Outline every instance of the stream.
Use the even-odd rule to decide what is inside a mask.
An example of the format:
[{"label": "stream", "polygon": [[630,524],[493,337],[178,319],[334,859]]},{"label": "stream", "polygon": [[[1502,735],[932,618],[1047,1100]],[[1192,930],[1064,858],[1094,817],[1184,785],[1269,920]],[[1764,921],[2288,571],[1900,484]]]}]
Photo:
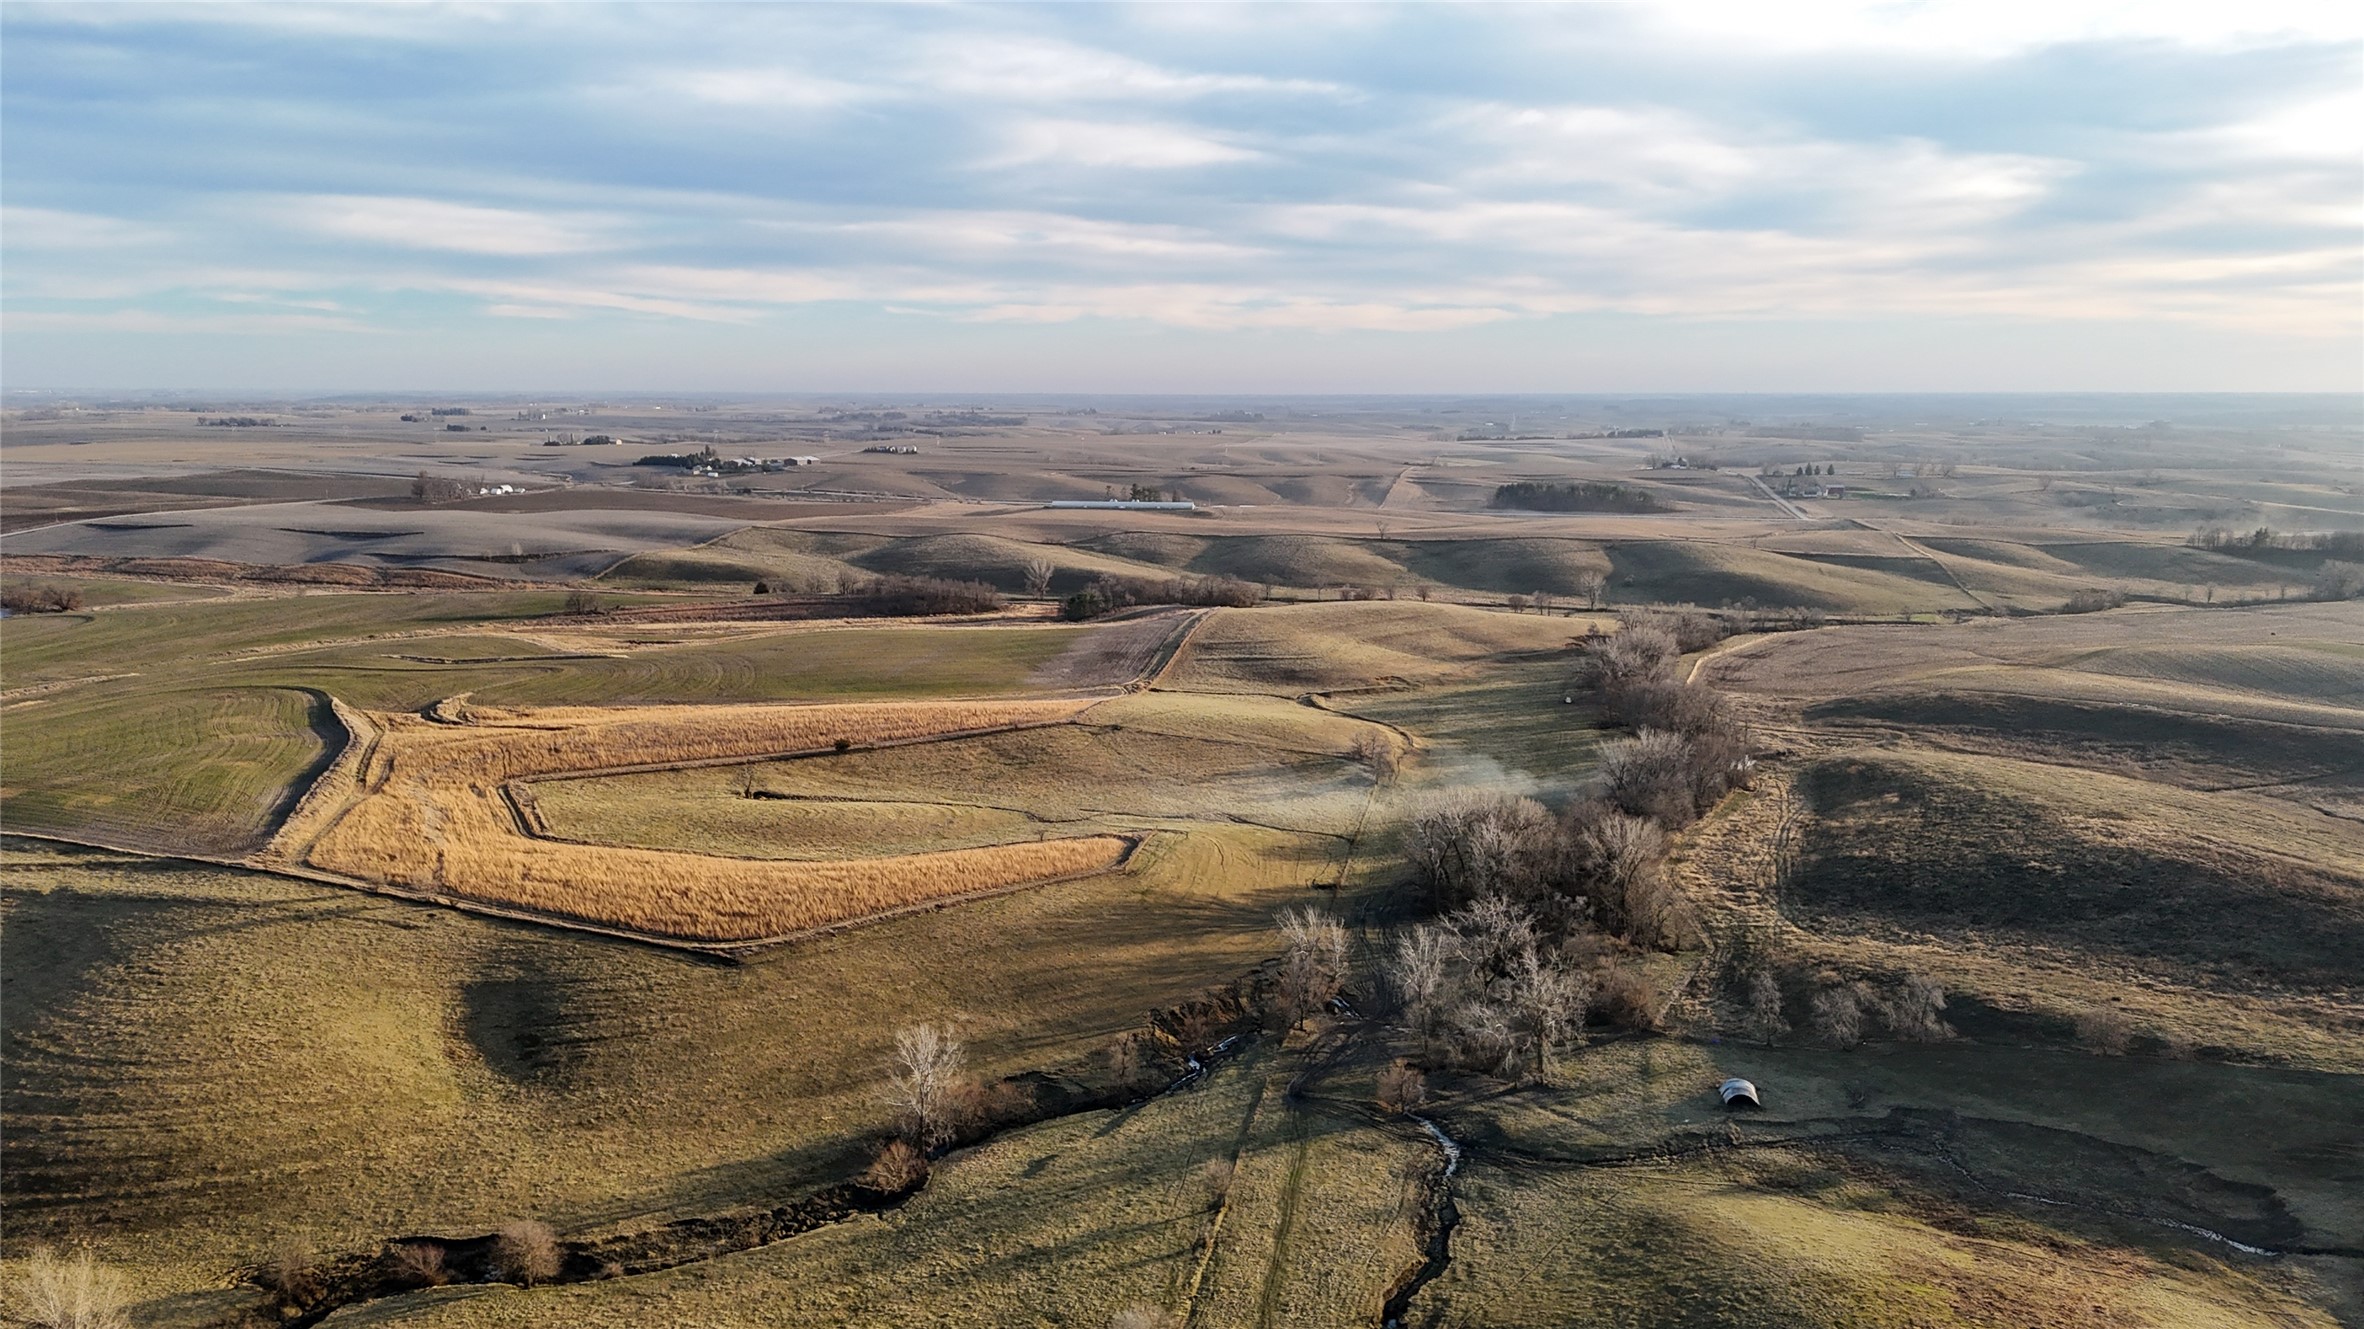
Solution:
[{"label": "stream", "polygon": [[1460,1217],[1453,1196],[1453,1181],[1464,1158],[1461,1146],[1433,1118],[1412,1115],[1439,1146],[1445,1165],[1436,1183],[1426,1255],[1421,1265],[1385,1300],[1382,1312],[1383,1329],[1402,1329],[1410,1302],[1422,1289],[1444,1272],[1451,1262],[1451,1239]]}]

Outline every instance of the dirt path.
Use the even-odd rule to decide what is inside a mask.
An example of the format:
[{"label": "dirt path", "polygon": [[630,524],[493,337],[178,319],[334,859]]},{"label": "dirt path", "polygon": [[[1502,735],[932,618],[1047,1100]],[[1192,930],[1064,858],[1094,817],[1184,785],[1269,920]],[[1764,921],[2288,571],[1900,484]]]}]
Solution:
[{"label": "dirt path", "polygon": [[1760,477],[1751,474],[1747,478],[1762,496],[1774,504],[1792,519],[1803,522],[1813,520],[1809,515],[1772,490]]}]

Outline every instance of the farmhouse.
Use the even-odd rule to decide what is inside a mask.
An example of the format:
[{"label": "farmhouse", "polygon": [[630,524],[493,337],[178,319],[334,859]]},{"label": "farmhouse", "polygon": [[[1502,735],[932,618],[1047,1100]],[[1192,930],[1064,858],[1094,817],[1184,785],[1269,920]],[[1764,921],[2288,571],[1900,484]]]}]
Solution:
[{"label": "farmhouse", "polygon": [[1158,501],[1123,499],[1099,500],[1058,500],[1047,502],[1044,506],[1049,509],[1072,510],[1082,509],[1101,510],[1194,512],[1199,506],[1193,501]]}]

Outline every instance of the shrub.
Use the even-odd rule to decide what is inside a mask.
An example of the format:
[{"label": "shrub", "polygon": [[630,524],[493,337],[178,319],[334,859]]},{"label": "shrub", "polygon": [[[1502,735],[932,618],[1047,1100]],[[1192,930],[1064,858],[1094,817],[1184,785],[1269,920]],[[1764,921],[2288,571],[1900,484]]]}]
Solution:
[{"label": "shrub", "polygon": [[554,1279],[561,1270],[563,1255],[555,1233],[548,1224],[535,1220],[522,1220],[504,1225],[495,1236],[493,1258],[495,1266],[507,1280],[528,1287]]},{"label": "shrub", "polygon": [[1214,1158],[1206,1161],[1200,1169],[1200,1178],[1208,1189],[1211,1205],[1220,1205],[1228,1193],[1234,1178],[1235,1166],[1233,1160],[1226,1158]]},{"label": "shrub", "polygon": [[1101,577],[1062,603],[1062,616],[1072,620],[1083,620],[1139,605],[1166,604],[1212,607],[1252,608],[1266,597],[1266,587],[1228,574],[1160,579]]},{"label": "shrub", "polygon": [[1658,1030],[1664,998],[1655,985],[1640,971],[1627,967],[1611,967],[1601,974],[1593,990],[1591,1008],[1605,1023],[1617,1028],[1645,1032]]},{"label": "shrub", "polygon": [[1596,679],[1603,687],[1638,679],[1656,677],[1665,673],[1679,654],[1677,640],[1666,627],[1637,618],[1622,622],[1616,634],[1593,634],[1584,640],[1583,648],[1593,667]]},{"label": "shrub", "polygon": [[47,1247],[36,1247],[28,1259],[17,1289],[17,1311],[39,1329],[129,1329],[125,1292],[120,1274],[97,1263],[88,1250],[77,1251],[71,1258],[61,1257]]},{"label": "shrub", "polygon": [[450,1281],[444,1245],[433,1241],[410,1241],[396,1244],[390,1253],[395,1276],[409,1285],[422,1288],[442,1286]]},{"label": "shrub", "polygon": [[469,487],[458,481],[420,471],[413,480],[410,492],[413,499],[422,503],[435,504],[455,501],[468,495]]},{"label": "shrub", "polygon": [[1693,606],[1651,607],[1622,617],[1621,622],[1628,626],[1661,630],[1674,639],[1678,653],[1688,653],[1702,650],[1729,636],[1729,629],[1722,617]]},{"label": "shrub", "polygon": [[0,605],[13,613],[27,614],[64,612],[81,609],[85,599],[79,589],[44,585],[37,587],[11,587],[0,591]]},{"label": "shrub", "polygon": [[903,1139],[894,1139],[887,1142],[879,1151],[860,1179],[861,1184],[884,1194],[898,1195],[915,1188],[925,1180],[929,1172],[929,1165],[924,1154]]},{"label": "shrub", "polygon": [[303,1239],[290,1237],[277,1243],[269,1260],[264,1264],[260,1281],[283,1305],[300,1306],[316,1297],[322,1288],[312,1247]]},{"label": "shrub", "polygon": [[1651,821],[1588,805],[1579,805],[1570,815],[1579,866],[1572,883],[1589,901],[1592,916],[1601,926],[1640,945],[1676,950],[1699,931],[1688,902],[1663,872],[1668,843],[1662,830]]},{"label": "shrub", "polygon": [[2075,1019],[2076,1036],[2079,1043],[2091,1050],[2109,1055],[2122,1055],[2130,1048],[2134,1033],[2133,1025],[2123,1013],[2112,1007],[2092,1007],[2079,1012]]},{"label": "shrub", "polygon": [[565,611],[570,614],[596,614],[602,612],[603,605],[595,593],[584,589],[575,589],[568,594],[565,604]]},{"label": "shrub", "polygon": [[1146,1305],[1134,1305],[1116,1313],[1109,1321],[1109,1329],[1178,1329],[1182,1322],[1181,1317],[1159,1308]]},{"label": "shrub", "polygon": [[1481,997],[1471,997],[1454,1006],[1441,1024],[1441,1042],[1444,1053],[1450,1063],[1461,1068],[1491,1073],[1503,1069],[1516,1051],[1517,1041],[1506,1012]]},{"label": "shrub", "polygon": [[1652,676],[1605,682],[1601,688],[1603,719],[1633,729],[1653,728],[1691,736],[1735,728],[1727,703],[1712,688],[1659,676]]},{"label": "shrub", "polygon": [[1416,1110],[1425,1102],[1427,1089],[1424,1072],[1407,1062],[1397,1059],[1378,1073],[1376,1089],[1376,1101],[1383,1110],[1393,1113],[1408,1113]]}]

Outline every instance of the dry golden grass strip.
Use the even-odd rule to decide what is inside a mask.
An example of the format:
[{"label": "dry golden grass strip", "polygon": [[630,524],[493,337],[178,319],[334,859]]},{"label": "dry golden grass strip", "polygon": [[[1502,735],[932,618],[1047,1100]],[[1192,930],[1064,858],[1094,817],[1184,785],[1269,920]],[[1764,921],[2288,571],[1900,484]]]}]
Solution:
[{"label": "dry golden grass strip", "polygon": [[289,812],[266,846],[252,860],[264,864],[303,862],[305,848],[329,829],[364,791],[365,768],[382,734],[381,726],[367,714],[331,697],[328,704],[347,735],[343,748]]},{"label": "dry golden grass strip", "polygon": [[1130,848],[1122,836],[1088,836],[921,854],[827,862],[769,861],[539,840],[524,834],[502,788],[509,780],[598,770],[828,749],[839,741],[872,744],[1063,721],[1083,710],[1085,701],[756,707],[705,706],[470,714],[479,723],[458,725],[405,716],[372,716],[382,733],[367,755],[339,762],[321,807],[343,806],[343,815],[320,831],[325,810],[301,818],[308,851],[285,837],[275,846],[319,868],[346,876],[690,940],[732,943],[779,936],[913,906],[1114,867]]}]

